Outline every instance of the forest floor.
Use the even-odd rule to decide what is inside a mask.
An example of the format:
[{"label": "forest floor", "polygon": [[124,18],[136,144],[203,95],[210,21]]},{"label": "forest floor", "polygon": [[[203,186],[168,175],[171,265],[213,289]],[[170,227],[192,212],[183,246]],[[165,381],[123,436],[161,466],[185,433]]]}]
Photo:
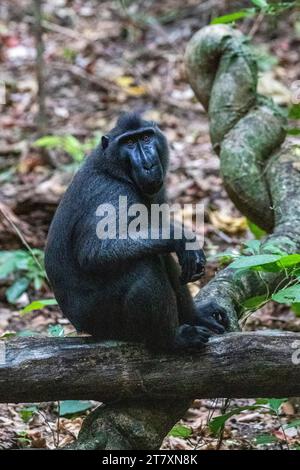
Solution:
[{"label": "forest floor", "polygon": [[[194,32],[210,21],[212,14],[220,13],[218,4],[223,2],[186,0],[184,9],[180,0],[134,2],[126,11],[118,1],[48,0],[44,2],[45,79],[47,119],[47,133],[56,136],[74,136],[81,144],[72,157],[60,145],[42,150],[34,144],[38,136],[37,109],[37,88],[35,74],[35,47],[31,1],[2,0],[0,8],[0,83],[6,87],[6,103],[0,106],[0,210],[0,267],[3,251],[25,249],[16,227],[32,248],[43,249],[49,225],[59,200],[78,165],[82,153],[99,141],[100,134],[110,129],[120,113],[132,109],[142,112],[145,117],[159,122],[170,143],[170,170],[168,178],[168,194],[171,202],[203,204],[205,216],[205,251],[209,258],[206,275],[201,284],[205,284],[220,267],[213,256],[223,251],[239,249],[245,240],[253,238],[245,219],[235,208],[228,198],[219,175],[219,159],[212,151],[207,118],[186,80],[183,58],[185,47]],[[253,400],[196,400],[181,422],[191,430],[186,433],[181,425],[163,442],[163,449],[218,449],[286,448],[300,444],[299,428],[293,427],[283,430],[283,425],[297,418],[297,401],[289,400],[281,406],[278,413],[270,413],[267,407],[252,409]],[[62,447],[75,439],[86,413],[97,403],[47,403],[28,405],[0,404],[0,449],[23,447],[46,448]],[[300,18],[295,13],[278,20],[265,20],[258,24],[245,20],[238,25],[245,34],[254,33],[253,42],[259,58],[261,92],[273,96],[283,107],[289,104],[291,83],[299,79]],[[51,298],[53,294],[44,282],[32,284],[19,296],[8,302],[7,289],[18,279],[30,276],[32,272],[17,271],[5,278],[0,268],[0,335],[70,334],[75,330],[54,306],[23,315],[19,311],[35,299]],[[287,307],[271,303],[248,318],[244,329],[280,329],[300,331],[300,319]],[[226,405],[226,409],[247,407],[228,419],[222,435],[214,436],[208,424]],[[191,287],[193,294],[202,286],[198,283]],[[260,443],[256,438],[262,435],[270,436]]]}]

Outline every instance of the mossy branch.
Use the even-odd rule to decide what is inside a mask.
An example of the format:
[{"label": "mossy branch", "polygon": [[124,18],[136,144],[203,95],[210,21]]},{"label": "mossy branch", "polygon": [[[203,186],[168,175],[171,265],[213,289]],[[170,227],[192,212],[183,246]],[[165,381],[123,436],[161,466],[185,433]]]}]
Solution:
[{"label": "mossy branch", "polygon": [[[286,120],[281,110],[270,100],[257,94],[257,68],[255,60],[244,36],[238,31],[223,25],[205,27],[195,35],[187,46],[186,55],[186,63],[189,80],[196,95],[208,112],[211,137],[214,148],[220,157],[221,172],[225,187],[230,197],[244,215],[271,234],[262,243],[261,253],[267,252],[271,243],[290,254],[300,250],[300,147],[286,142],[282,145],[286,136],[285,130]],[[237,320],[244,312],[243,302],[252,297],[260,295],[271,295],[279,285],[284,286],[285,279],[282,273],[260,273],[248,271],[237,279],[233,270],[228,268],[218,273],[214,279],[203,288],[197,297],[199,303],[212,299],[227,309],[230,319],[230,329],[235,330],[238,326]]]}]

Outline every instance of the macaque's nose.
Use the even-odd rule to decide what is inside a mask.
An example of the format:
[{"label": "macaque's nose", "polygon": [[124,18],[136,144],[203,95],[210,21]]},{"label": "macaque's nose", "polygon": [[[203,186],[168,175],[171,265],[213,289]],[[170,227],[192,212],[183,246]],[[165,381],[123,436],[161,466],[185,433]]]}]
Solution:
[{"label": "macaque's nose", "polygon": [[146,170],[150,170],[154,165],[155,164],[151,161],[147,161],[147,159],[144,163],[144,165],[143,165]]}]

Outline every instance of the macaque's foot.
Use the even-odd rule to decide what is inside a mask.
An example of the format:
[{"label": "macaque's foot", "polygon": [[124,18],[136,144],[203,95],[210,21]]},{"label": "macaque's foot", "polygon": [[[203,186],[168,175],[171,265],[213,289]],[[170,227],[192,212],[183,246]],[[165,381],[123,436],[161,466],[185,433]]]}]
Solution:
[{"label": "macaque's foot", "polygon": [[197,311],[196,316],[193,323],[198,326],[204,327],[210,330],[210,332],[219,334],[223,334],[228,326],[229,322],[227,314],[225,309],[217,304],[215,301],[209,301],[207,302],[202,302],[196,303],[196,307]]},{"label": "macaque's foot", "polygon": [[208,341],[209,337],[211,336],[211,332],[206,328],[201,326],[191,325],[184,324],[178,327],[174,343],[174,350],[197,350],[202,349]]}]

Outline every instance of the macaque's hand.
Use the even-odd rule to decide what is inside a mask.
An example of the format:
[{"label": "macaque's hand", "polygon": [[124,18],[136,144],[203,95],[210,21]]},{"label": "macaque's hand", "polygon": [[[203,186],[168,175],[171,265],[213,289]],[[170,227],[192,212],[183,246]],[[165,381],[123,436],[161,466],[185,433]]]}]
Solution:
[{"label": "macaque's hand", "polygon": [[186,284],[190,282],[194,282],[200,278],[204,273],[205,266],[206,260],[203,250],[199,249],[200,250],[186,250],[184,245],[176,252],[181,269],[181,274],[180,279],[182,284]]}]

